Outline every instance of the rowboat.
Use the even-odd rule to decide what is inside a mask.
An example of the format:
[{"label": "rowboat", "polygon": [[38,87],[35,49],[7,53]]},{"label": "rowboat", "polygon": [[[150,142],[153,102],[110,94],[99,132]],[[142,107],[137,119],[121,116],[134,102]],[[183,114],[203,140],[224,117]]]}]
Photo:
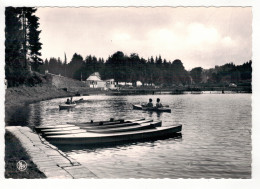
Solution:
[{"label": "rowboat", "polygon": [[88,129],[106,129],[115,128],[124,127],[136,125],[141,124],[152,122],[154,121],[152,120],[142,120],[142,121],[126,122],[119,124],[112,124],[94,126],[77,125],[78,127]]},{"label": "rowboat", "polygon": [[127,120],[121,119],[115,120],[112,118],[108,121],[99,121],[93,122],[95,121],[89,122],[67,122],[67,124],[71,124],[79,126],[92,126],[107,125],[117,124],[122,123],[129,122],[133,122],[145,120],[145,118],[135,119],[131,120]]},{"label": "rowboat", "polygon": [[73,128],[72,127],[68,128],[51,129],[43,130],[41,131],[44,136],[55,135],[73,134],[80,133],[92,132],[101,133],[121,132],[123,132],[135,130],[148,129],[148,128],[157,127],[161,126],[162,122],[161,121],[153,122],[149,122],[137,124],[123,126],[107,128],[99,128],[93,127],[85,129]]},{"label": "rowboat", "polygon": [[81,103],[85,103],[89,101],[88,100],[80,99],[78,100],[73,101],[77,104]]},{"label": "rowboat", "polygon": [[152,122],[152,123],[150,122],[141,124],[137,124],[129,126],[121,127],[108,128],[102,129],[87,129],[87,132],[102,133],[108,133],[123,132],[132,131],[141,130],[157,127],[161,126],[162,122],[160,121],[156,122]]},{"label": "rowboat", "polygon": [[74,104],[63,104],[59,105],[59,108],[60,110],[67,109],[75,108],[76,107],[76,103],[72,103]]},{"label": "rowboat", "polygon": [[84,129],[76,129],[74,130],[60,131],[53,131],[45,132],[41,133],[45,136],[56,135],[60,135],[75,134],[82,133],[86,133],[86,130]]},{"label": "rowboat", "polygon": [[100,128],[106,128],[119,127],[126,126],[148,122],[152,122],[154,120],[146,120],[143,118],[139,119],[129,120],[121,120],[109,121],[91,122],[83,122],[79,123],[75,122],[69,122],[72,124],[55,125],[51,125],[35,127],[34,129],[39,132],[41,132],[47,129],[52,129],[50,130],[55,131],[58,129],[63,129],[72,127],[81,128],[93,128],[93,127],[97,129]]},{"label": "rowboat", "polygon": [[63,131],[67,131],[79,129],[81,128],[76,126],[72,126],[70,127],[59,128],[55,128],[45,129],[41,130],[41,132],[48,132]]},{"label": "rowboat", "polygon": [[147,107],[140,105],[136,105],[132,104],[133,108],[134,109],[139,110],[150,111],[163,112],[167,112],[171,113],[171,109],[167,108],[163,108],[151,107]]},{"label": "rowboat", "polygon": [[182,128],[182,125],[172,125],[174,126],[160,127],[155,127],[143,130],[139,130],[123,132],[102,133],[98,132],[99,133],[91,132],[72,134],[58,135],[50,136],[46,136],[47,140],[54,144],[65,145],[90,145],[113,144],[123,142],[136,141],[143,140],[152,139],[152,140],[166,137],[170,137],[177,133],[181,132]]}]

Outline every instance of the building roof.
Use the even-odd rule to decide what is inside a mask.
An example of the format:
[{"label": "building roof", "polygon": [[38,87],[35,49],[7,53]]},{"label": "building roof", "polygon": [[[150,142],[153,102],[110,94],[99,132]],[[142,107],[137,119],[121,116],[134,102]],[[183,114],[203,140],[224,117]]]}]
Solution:
[{"label": "building roof", "polygon": [[102,81],[100,77],[100,74],[98,72],[94,72],[94,73],[90,75],[87,79],[87,81]]}]

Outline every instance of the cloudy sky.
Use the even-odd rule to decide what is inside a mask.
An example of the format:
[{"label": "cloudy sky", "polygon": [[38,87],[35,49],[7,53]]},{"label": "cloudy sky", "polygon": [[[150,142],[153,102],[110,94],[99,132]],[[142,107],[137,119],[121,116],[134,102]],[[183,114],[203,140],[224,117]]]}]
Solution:
[{"label": "cloudy sky", "polygon": [[209,68],[231,62],[237,65],[242,64],[252,58],[252,9],[249,7],[223,7],[219,8],[193,7],[185,8],[181,7],[175,8],[167,7],[147,8],[137,8],[133,7],[129,8],[106,8],[38,8],[37,15],[40,19],[40,23],[42,48],[42,54],[43,58],[60,57],[63,61],[65,52],[69,61],[74,53],[78,53],[85,57],[91,54],[105,59],[117,51],[121,51],[128,55],[132,53],[138,53],[140,57],[147,59],[148,57],[161,55],[161,57],[172,61],[176,59],[180,59],[187,70],[200,66],[204,68]]}]

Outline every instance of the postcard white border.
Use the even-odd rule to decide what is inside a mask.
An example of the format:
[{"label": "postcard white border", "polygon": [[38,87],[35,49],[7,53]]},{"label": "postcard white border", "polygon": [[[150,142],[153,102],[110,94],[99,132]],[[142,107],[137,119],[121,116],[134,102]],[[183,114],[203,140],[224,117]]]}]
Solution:
[{"label": "postcard white border", "polygon": [[255,188],[260,185],[260,131],[260,126],[258,117],[260,100],[259,96],[259,87],[260,77],[259,73],[260,59],[259,47],[260,19],[260,3],[252,0],[197,0],[196,2],[193,0],[141,0],[130,0],[97,0],[93,1],[89,0],[55,0],[47,0],[43,1],[37,0],[5,0],[0,2],[0,66],[0,91],[1,99],[4,99],[4,86],[3,82],[4,70],[4,7],[7,6],[84,6],[92,6],[96,7],[105,6],[121,6],[125,7],[130,6],[253,6],[253,88],[252,101],[253,117],[252,144],[253,148],[252,157],[253,161],[252,166],[252,179],[107,179],[85,180],[52,180],[48,179],[38,180],[14,180],[4,179],[4,144],[4,140],[3,136],[4,130],[4,100],[0,101],[0,105],[1,109],[0,114],[1,125],[0,130],[0,166],[0,178],[5,180],[0,181],[1,188],[13,187],[16,188],[24,187],[29,188],[63,187],[62,188],[80,187],[89,188],[87,187],[100,188],[144,188],[155,189],[179,187],[184,188],[234,188],[238,189],[243,188]]}]

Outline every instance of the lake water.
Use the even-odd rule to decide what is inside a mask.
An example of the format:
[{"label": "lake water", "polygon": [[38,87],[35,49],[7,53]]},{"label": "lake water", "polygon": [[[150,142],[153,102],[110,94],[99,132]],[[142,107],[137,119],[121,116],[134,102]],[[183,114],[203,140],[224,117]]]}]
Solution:
[{"label": "lake water", "polygon": [[[69,121],[107,120],[111,118],[121,118],[128,119],[143,118],[163,121],[163,125],[169,125],[179,123],[183,125],[182,136],[163,140],[131,143],[113,146],[89,148],[83,147],[77,149],[73,148],[61,149],[67,154],[89,168],[95,174],[100,178],[251,178],[251,129],[252,125],[251,104],[251,94],[203,94],[197,95],[187,94],[185,95],[151,95],[129,96],[86,96],[83,98],[89,101],[83,104],[79,104],[76,108],[70,111],[66,110],[59,111],[58,105],[65,101],[65,98],[56,99],[32,104],[22,110],[22,116],[19,117],[19,113],[12,117],[7,123],[9,124],[16,124],[32,126],[63,124]],[[131,104],[147,102],[150,97],[155,101],[158,96],[162,103],[169,105],[172,110],[171,113],[153,113],[137,110],[133,110]],[[75,100],[82,97],[74,97]]]}]

